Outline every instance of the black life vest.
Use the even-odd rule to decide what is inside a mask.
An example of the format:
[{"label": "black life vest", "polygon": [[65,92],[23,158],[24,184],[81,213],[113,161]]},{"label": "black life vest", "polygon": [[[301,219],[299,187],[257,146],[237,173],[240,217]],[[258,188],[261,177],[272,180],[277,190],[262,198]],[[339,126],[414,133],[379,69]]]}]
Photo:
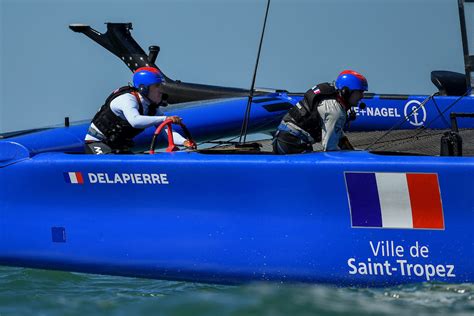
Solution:
[{"label": "black life vest", "polygon": [[[104,104],[96,114],[92,120],[92,122],[106,138],[103,142],[114,148],[133,147],[133,138],[142,132],[144,129],[135,128],[126,120],[121,118],[113,113],[109,104],[117,97],[124,94],[129,93],[135,96],[139,105],[139,111],[140,115],[144,115],[143,108],[137,89],[129,86],[124,86],[114,91],[106,100]],[[154,104],[150,104],[148,112],[146,115],[152,116],[156,115],[156,112],[158,105]]]},{"label": "black life vest", "polygon": [[303,98],[297,105],[290,109],[283,119],[284,122],[291,122],[310,134],[313,139],[317,142],[321,141],[321,117],[317,108],[323,100],[332,99],[336,99],[337,91],[334,86],[329,83],[322,83],[310,89],[305,93]]}]

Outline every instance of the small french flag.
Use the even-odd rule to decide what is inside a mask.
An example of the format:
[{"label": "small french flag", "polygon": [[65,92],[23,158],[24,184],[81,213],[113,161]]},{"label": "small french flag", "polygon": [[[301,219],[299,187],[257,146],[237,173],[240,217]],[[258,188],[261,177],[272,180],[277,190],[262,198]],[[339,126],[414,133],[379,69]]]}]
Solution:
[{"label": "small french flag", "polygon": [[84,183],[82,173],[80,172],[64,172],[64,178],[67,183],[76,184],[82,184]]},{"label": "small french flag", "polygon": [[346,172],[345,176],[351,213],[352,227],[395,228],[426,229],[444,229],[444,219],[438,179],[438,175],[433,173],[380,173]]}]

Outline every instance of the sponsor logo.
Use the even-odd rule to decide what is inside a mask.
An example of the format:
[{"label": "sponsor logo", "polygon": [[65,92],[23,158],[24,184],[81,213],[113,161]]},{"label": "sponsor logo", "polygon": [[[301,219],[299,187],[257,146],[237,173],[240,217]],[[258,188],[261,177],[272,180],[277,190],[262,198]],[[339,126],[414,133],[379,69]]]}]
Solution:
[{"label": "sponsor logo", "polygon": [[85,173],[77,172],[64,172],[64,178],[66,183],[77,184],[83,184],[85,183],[94,185],[95,184],[127,184],[148,185],[146,184],[155,185],[166,185],[170,184],[167,173],[96,173]]},{"label": "sponsor logo", "polygon": [[407,173],[386,173],[346,172],[345,176],[352,227],[361,228],[388,228],[411,229],[432,229],[441,230],[445,228],[441,196],[437,174]]},{"label": "sponsor logo", "polygon": [[409,123],[414,126],[422,126],[425,122],[427,118],[427,113],[425,108],[424,107],[419,101],[415,100],[411,100],[405,105],[404,110],[404,115],[408,120]]},{"label": "sponsor logo", "polygon": [[361,109],[357,107],[354,108],[354,109],[357,115],[361,116],[382,117],[401,117],[401,116],[398,111],[398,108],[385,107],[381,108],[375,107],[368,107],[364,109]]}]

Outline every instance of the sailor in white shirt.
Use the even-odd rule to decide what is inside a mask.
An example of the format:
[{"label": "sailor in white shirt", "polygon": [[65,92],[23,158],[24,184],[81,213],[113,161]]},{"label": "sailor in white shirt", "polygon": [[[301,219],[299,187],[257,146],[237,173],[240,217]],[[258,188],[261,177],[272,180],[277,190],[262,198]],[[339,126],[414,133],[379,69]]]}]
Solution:
[{"label": "sailor in white shirt", "polygon": [[[142,67],[135,72],[133,78],[133,87],[126,86],[116,90],[108,97],[104,104],[94,117],[88,130],[85,140],[85,149],[86,153],[95,154],[118,153],[129,153],[130,149],[133,145],[133,138],[143,131],[146,128],[154,125],[158,125],[167,119],[171,119],[174,124],[180,124],[181,118],[177,116],[166,117],[159,107],[162,102],[162,94],[159,86],[164,82],[164,78],[158,69],[150,67]],[[194,144],[180,135],[179,133],[173,131],[173,138],[176,144],[192,148]]]}]

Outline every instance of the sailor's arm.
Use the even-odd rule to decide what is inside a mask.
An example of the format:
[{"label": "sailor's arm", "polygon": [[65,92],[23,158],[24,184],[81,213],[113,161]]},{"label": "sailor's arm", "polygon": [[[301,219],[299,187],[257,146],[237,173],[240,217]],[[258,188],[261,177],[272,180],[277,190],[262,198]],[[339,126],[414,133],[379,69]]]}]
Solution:
[{"label": "sailor's arm", "polygon": [[[188,147],[192,147],[192,144],[185,138],[182,135],[175,131],[172,132],[173,136],[174,143],[178,145],[182,145]],[[174,124],[178,124],[181,123],[182,119],[181,117],[177,116],[166,116],[166,119],[170,119]],[[162,116],[165,114],[159,109],[158,108],[157,113],[158,115]],[[169,133],[168,128],[165,129],[165,130],[167,134]]]},{"label": "sailor's arm", "polygon": [[[186,139],[182,135],[175,131],[172,132],[174,143],[178,145],[185,145]],[[169,133],[168,128],[165,129],[165,130],[168,135]]]},{"label": "sailor's arm", "polygon": [[165,116],[165,115],[161,110],[159,107],[156,110],[156,115],[154,116],[160,117],[164,117],[166,121],[167,120],[171,120],[173,124],[181,124],[182,120],[182,118],[178,116],[174,115],[175,116]]},{"label": "sailor's arm", "polygon": [[158,116],[148,116],[139,114],[138,105],[134,96],[130,95],[127,99],[121,98],[120,102],[114,103],[118,98],[112,101],[111,106],[112,110],[114,110],[122,112],[125,119],[129,122],[132,127],[140,129],[144,129],[148,127],[162,123],[167,117],[162,115]]},{"label": "sailor's arm", "polygon": [[324,151],[339,150],[338,144],[340,139],[340,132],[338,132],[338,128],[340,117],[336,112],[332,111],[328,111],[324,113],[323,122],[323,132],[322,139],[321,143]]},{"label": "sailor's arm", "polygon": [[[158,125],[170,117],[164,116],[144,116],[139,114],[137,109],[135,114],[133,110],[130,110],[128,114],[124,114],[128,122],[135,128],[145,128],[149,127],[153,125]],[[175,144],[179,145],[183,145],[187,146],[186,142],[187,140],[177,132],[173,131],[173,139]],[[168,135],[168,128],[165,128],[165,131]]]}]

